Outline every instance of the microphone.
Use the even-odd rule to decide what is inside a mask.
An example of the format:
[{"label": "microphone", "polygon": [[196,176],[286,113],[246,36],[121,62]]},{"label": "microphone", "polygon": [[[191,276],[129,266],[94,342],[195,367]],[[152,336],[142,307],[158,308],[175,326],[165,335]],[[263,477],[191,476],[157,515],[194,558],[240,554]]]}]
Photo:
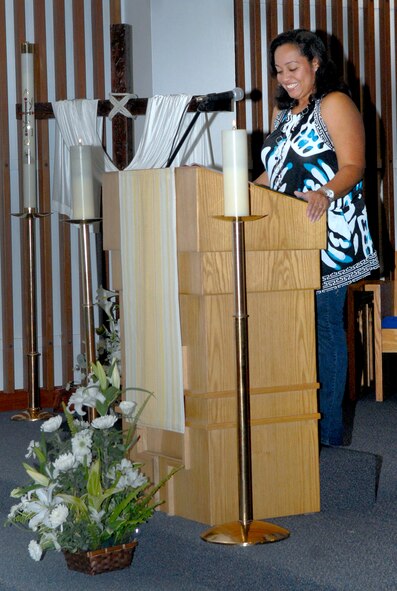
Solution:
[{"label": "microphone", "polygon": [[210,110],[210,106],[212,107],[214,103],[233,100],[237,102],[243,99],[245,94],[241,88],[237,87],[232,90],[218,93],[212,93],[205,95],[195,97],[198,104],[198,110]]}]

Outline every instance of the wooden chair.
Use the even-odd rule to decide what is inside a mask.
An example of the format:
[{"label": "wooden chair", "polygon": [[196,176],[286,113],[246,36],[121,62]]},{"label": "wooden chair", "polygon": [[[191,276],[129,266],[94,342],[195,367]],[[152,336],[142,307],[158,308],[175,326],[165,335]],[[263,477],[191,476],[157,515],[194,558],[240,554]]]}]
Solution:
[{"label": "wooden chair", "polygon": [[384,397],[383,372],[383,353],[397,353],[397,287],[395,281],[370,281],[364,283],[364,290],[373,294],[373,341],[375,376],[375,396],[377,401],[383,401]]},{"label": "wooden chair", "polygon": [[353,401],[357,400],[363,391],[367,391],[374,388],[375,378],[374,345],[373,347],[374,337],[373,325],[374,317],[373,292],[364,290],[365,284],[365,279],[349,286],[347,294],[347,330],[348,352],[348,378],[347,382],[348,394],[349,399]]}]

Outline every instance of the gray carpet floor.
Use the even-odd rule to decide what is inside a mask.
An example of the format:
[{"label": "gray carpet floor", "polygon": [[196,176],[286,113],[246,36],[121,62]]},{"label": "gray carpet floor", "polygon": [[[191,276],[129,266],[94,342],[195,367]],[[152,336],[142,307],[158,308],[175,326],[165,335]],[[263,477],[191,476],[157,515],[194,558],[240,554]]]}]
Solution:
[{"label": "gray carpet floor", "polygon": [[[397,591],[397,399],[391,398],[382,403],[376,403],[372,396],[358,401],[355,407],[351,446],[344,448],[323,448],[320,455],[322,509],[320,513],[269,520],[290,530],[291,537],[278,543],[244,547],[209,544],[202,541],[200,535],[208,526],[159,512],[141,528],[138,545],[130,568],[112,573],[90,576],[68,570],[62,554],[50,551],[39,564],[31,560],[27,551],[30,534],[16,528],[3,528],[0,540],[0,591],[74,591],[78,589],[102,591],[163,591],[246,590],[254,588],[269,591]],[[1,454],[0,459],[0,518],[4,521],[12,503],[8,493],[14,486],[23,482],[24,472],[21,466],[27,445],[39,428],[39,423],[15,423],[10,420],[11,413],[0,413]]]}]

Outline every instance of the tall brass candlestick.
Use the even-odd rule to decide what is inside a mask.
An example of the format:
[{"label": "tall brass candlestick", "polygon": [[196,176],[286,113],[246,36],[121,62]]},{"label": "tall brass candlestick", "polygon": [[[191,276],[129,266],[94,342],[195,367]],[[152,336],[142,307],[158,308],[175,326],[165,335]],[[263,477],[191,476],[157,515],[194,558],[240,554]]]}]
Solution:
[{"label": "tall brass candlestick", "polygon": [[236,375],[237,379],[237,434],[238,456],[239,510],[239,520],[211,528],[202,534],[201,538],[205,541],[213,543],[240,545],[244,546],[279,541],[286,538],[290,535],[287,530],[276,525],[253,519],[252,478],[251,448],[250,411],[249,358],[248,335],[248,325],[245,256],[245,243],[244,220],[254,220],[263,216],[248,216],[244,217],[224,217],[223,219],[233,221],[234,292],[235,314]]},{"label": "tall brass candlestick", "polygon": [[28,235],[27,239],[28,245],[28,265],[27,274],[28,278],[27,301],[28,341],[28,349],[27,353],[28,365],[28,408],[24,411],[12,416],[12,420],[25,421],[30,421],[43,420],[51,417],[54,414],[42,410],[40,406],[39,375],[39,358],[40,354],[37,350],[37,297],[36,274],[35,223],[36,218],[40,218],[50,214],[38,214],[34,208],[27,208],[23,214],[15,214],[25,220],[27,224]]}]

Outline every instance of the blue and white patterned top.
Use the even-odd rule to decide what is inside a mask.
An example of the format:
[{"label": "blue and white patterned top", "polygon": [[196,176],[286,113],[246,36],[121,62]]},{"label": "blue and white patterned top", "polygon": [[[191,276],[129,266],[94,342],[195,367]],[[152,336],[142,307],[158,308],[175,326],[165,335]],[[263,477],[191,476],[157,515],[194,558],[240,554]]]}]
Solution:
[{"label": "blue and white patterned top", "polygon": [[[337,158],[333,144],[320,111],[321,98],[309,104],[301,113],[295,115],[289,110],[283,110],[277,115],[273,130],[265,140],[261,155],[264,166],[269,178],[270,189],[293,195],[295,190],[303,192],[318,189],[330,181],[338,171]],[[366,207],[362,191],[362,180],[348,194],[332,202],[327,212],[327,222],[328,240],[327,249],[321,251],[321,263],[322,291],[332,290],[360,280],[379,267],[378,259],[369,231]]]}]

